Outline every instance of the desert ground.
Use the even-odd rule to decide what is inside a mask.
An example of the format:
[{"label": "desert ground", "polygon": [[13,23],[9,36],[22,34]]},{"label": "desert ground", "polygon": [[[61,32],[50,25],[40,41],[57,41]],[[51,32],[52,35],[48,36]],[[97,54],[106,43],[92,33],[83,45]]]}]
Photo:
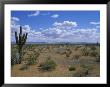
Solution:
[{"label": "desert ground", "polygon": [[100,46],[95,44],[96,45],[81,45],[73,44],[69,45],[65,44],[28,44],[24,45],[23,49],[22,50],[22,62],[21,64],[17,64],[14,62],[16,59],[16,53],[18,52],[17,47],[17,45],[13,44],[11,44],[11,76],[14,77],[99,77],[100,75]]}]

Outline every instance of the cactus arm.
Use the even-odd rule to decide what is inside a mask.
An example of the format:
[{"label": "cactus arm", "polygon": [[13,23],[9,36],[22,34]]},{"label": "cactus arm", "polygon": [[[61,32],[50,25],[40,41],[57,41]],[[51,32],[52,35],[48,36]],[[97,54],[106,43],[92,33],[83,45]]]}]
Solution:
[{"label": "cactus arm", "polygon": [[26,43],[28,33],[26,33],[25,37],[25,41]]},{"label": "cactus arm", "polygon": [[15,35],[16,43],[18,46],[18,51],[20,55],[19,58],[19,63],[21,63],[22,57],[22,48],[23,46],[26,42],[28,33],[24,34],[22,34],[22,27],[20,25],[20,32],[18,36],[17,37],[17,32],[15,32]]},{"label": "cactus arm", "polygon": [[21,43],[21,37],[22,39],[20,32],[19,34],[19,46]]},{"label": "cactus arm", "polygon": [[20,25],[20,35],[22,35],[22,27]]},{"label": "cactus arm", "polygon": [[18,39],[17,32],[15,32],[15,34],[16,44],[18,44]]}]

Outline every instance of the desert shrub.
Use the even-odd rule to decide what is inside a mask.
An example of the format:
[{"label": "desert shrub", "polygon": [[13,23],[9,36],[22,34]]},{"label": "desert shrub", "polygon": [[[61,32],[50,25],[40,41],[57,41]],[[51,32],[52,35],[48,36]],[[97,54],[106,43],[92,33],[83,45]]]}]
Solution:
[{"label": "desert shrub", "polygon": [[28,65],[27,64],[23,64],[20,68],[19,70],[24,70],[28,69]]},{"label": "desert shrub", "polygon": [[12,50],[11,57],[11,64],[12,66],[19,63],[19,53],[15,52],[17,51],[13,52]]},{"label": "desert shrub", "polygon": [[73,71],[77,69],[73,66],[70,66],[69,69],[69,71]]},{"label": "desert shrub", "polygon": [[62,48],[58,48],[56,52],[57,52],[57,53],[62,55],[66,53],[66,50]]},{"label": "desert shrub", "polygon": [[66,49],[69,54],[71,54],[73,52],[69,49]]},{"label": "desert shrub", "polygon": [[75,77],[84,77],[88,75],[88,69],[84,68],[80,68],[80,69],[76,71],[73,75]]},{"label": "desert shrub", "polygon": [[74,50],[77,51],[79,47],[77,45]]},{"label": "desert shrub", "polygon": [[43,71],[50,71],[56,68],[57,64],[52,60],[49,58],[44,62],[43,62],[39,65],[39,69]]},{"label": "desert shrub", "polygon": [[95,46],[91,46],[90,49],[92,50],[96,50],[96,47]]},{"label": "desert shrub", "polygon": [[89,54],[89,49],[88,51],[85,47],[83,50],[82,48],[82,55],[84,56],[88,56]]},{"label": "desert shrub", "polygon": [[12,45],[11,48],[11,64],[12,66],[16,64],[17,64],[17,60],[16,56],[17,50],[17,46],[16,45]]},{"label": "desert shrub", "polygon": [[72,52],[70,49],[66,49],[66,57],[70,57],[70,56]]},{"label": "desert shrub", "polygon": [[36,60],[33,58],[29,58],[27,61],[27,65],[31,65],[36,63]]},{"label": "desert shrub", "polygon": [[38,52],[34,54],[36,57],[39,57],[40,53]]},{"label": "desert shrub", "polygon": [[66,53],[66,57],[70,57],[70,54],[68,53]]},{"label": "desert shrub", "polygon": [[98,52],[96,51],[92,51],[88,54],[90,54],[90,56],[94,57],[98,56]]},{"label": "desert shrub", "polygon": [[89,64],[81,64],[80,67],[83,68],[90,70],[93,69],[93,65]]},{"label": "desert shrub", "polygon": [[73,49],[76,51],[82,47],[83,46],[77,46]]},{"label": "desert shrub", "polygon": [[80,55],[79,54],[75,54],[74,56],[73,54],[73,58],[78,59],[79,59]]},{"label": "desert shrub", "polygon": [[96,62],[100,62],[100,57],[99,55],[96,59]]},{"label": "desert shrub", "polygon": [[11,52],[11,65],[15,65],[16,63],[16,57],[15,53]]},{"label": "desert shrub", "polygon": [[28,65],[31,65],[37,63],[37,57],[36,57],[32,55],[30,55],[30,59],[29,57],[26,64]]}]

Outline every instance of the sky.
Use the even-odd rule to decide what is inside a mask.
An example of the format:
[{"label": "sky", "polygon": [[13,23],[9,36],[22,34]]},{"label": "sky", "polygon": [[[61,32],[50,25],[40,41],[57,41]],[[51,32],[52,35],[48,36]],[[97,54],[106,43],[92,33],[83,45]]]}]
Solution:
[{"label": "sky", "polygon": [[19,28],[21,25],[23,29],[23,33],[28,33],[27,43],[28,42],[46,42],[50,43],[55,42],[90,42],[95,43],[100,41],[100,11],[53,11],[55,10],[47,11],[41,11],[35,10],[33,11],[11,11],[11,42],[15,42],[15,32],[16,30],[19,34]]}]

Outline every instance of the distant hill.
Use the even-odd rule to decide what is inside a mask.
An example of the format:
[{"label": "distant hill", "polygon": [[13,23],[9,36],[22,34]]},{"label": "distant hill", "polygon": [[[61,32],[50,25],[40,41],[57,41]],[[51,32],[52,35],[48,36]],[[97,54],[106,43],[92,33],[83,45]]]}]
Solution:
[{"label": "distant hill", "polygon": [[[82,45],[89,44],[87,45],[92,44],[98,44],[96,43],[83,42],[52,42],[54,43],[46,42],[28,42],[25,44],[71,44]],[[11,44],[17,44],[15,42],[11,42]]]}]

